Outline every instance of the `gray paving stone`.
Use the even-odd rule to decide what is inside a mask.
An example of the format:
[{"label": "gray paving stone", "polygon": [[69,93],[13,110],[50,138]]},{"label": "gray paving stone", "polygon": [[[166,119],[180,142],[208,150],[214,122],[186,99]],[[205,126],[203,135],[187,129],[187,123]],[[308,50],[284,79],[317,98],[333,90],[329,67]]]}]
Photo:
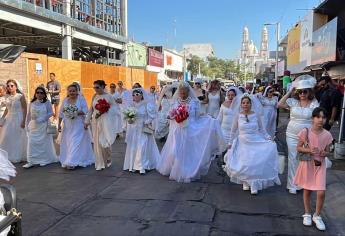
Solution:
[{"label": "gray paving stone", "polygon": [[206,184],[201,183],[185,184],[167,180],[163,181],[148,179],[147,180],[144,175],[142,178],[139,178],[134,181],[130,179],[124,178],[120,179],[110,186],[103,191],[100,195],[105,198],[124,199],[145,200],[201,200],[204,196],[207,186]]},{"label": "gray paving stone", "polygon": [[201,202],[195,202],[187,201],[185,202],[181,202],[178,204],[170,218],[170,220],[180,220],[196,222],[212,222],[214,217],[215,209],[211,206]]},{"label": "gray paving stone", "polygon": [[215,225],[214,225],[217,229],[235,234],[248,235],[296,235],[305,236],[332,235],[327,233],[318,231],[315,227],[304,227],[302,223],[302,218],[298,219],[288,219],[288,218],[263,214],[260,215],[256,214],[250,215],[250,210],[245,214],[217,213],[215,219]]},{"label": "gray paving stone", "polygon": [[139,212],[138,217],[138,218],[143,219],[150,221],[168,221],[170,216],[171,216],[175,209],[178,203],[179,202],[173,201],[168,201],[154,200],[150,200],[148,201],[147,201],[143,209]]},{"label": "gray paving stone", "polygon": [[142,231],[142,235],[147,236],[155,235],[174,236],[209,236],[210,226],[206,225],[194,223],[177,222],[171,223],[164,223],[156,222],[158,223],[153,223],[149,225],[146,229]]},{"label": "gray paving stone", "polygon": [[16,178],[14,182],[17,192],[18,199],[26,200],[28,201],[48,204],[58,209],[63,212],[68,213],[87,199],[93,197],[116,180],[116,178],[112,178],[97,176],[80,175],[70,174],[54,174],[40,171],[36,173],[32,172],[27,172]]},{"label": "gray paving stone", "polygon": [[126,220],[122,220],[114,219],[110,217],[96,217],[74,216],[69,216],[41,235],[46,236],[108,236],[133,236],[140,235],[140,232],[146,227],[142,224],[137,222]]},{"label": "gray paving stone", "polygon": [[136,217],[138,213],[144,206],[146,202],[132,201],[119,200],[107,199],[98,199],[88,202],[84,203],[80,208],[73,212],[73,215],[90,216],[94,216],[98,217],[101,216],[108,217],[131,218]]},{"label": "gray paving stone", "polygon": [[56,223],[65,216],[63,213],[45,204],[34,203],[25,201],[20,201],[19,199],[18,203],[18,209],[22,212],[23,216],[22,225],[23,231],[23,235],[38,235]]}]

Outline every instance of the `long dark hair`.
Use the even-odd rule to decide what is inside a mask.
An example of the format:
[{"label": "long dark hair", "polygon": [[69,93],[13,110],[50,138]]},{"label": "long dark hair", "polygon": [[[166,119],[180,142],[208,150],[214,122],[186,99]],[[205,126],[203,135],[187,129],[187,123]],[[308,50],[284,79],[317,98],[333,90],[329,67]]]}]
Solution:
[{"label": "long dark hair", "polygon": [[103,90],[106,86],[106,84],[104,80],[97,80],[93,82],[94,86],[96,84],[103,88]]},{"label": "long dark hair", "polygon": [[[17,81],[13,79],[9,79],[8,81],[7,79],[6,86],[10,83],[16,84],[15,85],[17,89],[16,90],[16,92],[22,94],[22,92],[18,89],[18,85]],[[10,93],[7,89],[7,94],[11,94]]]},{"label": "long dark hair", "polygon": [[41,103],[45,103],[48,99],[46,91],[44,87],[39,86],[35,89],[35,93],[32,100],[31,99],[31,103],[36,102],[34,101],[38,100],[36,96],[37,91],[39,91],[39,90],[43,92],[44,96],[44,97]]},{"label": "long dark hair", "polygon": [[[252,101],[250,97],[248,96],[243,96],[241,99],[241,105],[243,101],[243,100],[248,99],[249,103],[252,104]],[[245,114],[246,122],[249,123],[249,119],[247,114]]]}]

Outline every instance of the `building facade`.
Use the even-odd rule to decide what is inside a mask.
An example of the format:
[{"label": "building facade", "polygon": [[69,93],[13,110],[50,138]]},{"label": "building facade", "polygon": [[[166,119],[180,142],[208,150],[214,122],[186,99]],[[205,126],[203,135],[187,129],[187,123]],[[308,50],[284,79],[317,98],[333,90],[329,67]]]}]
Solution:
[{"label": "building facade", "polygon": [[207,60],[208,57],[213,57],[215,56],[215,52],[213,48],[212,44],[186,44],[184,45],[183,46],[183,51],[180,53],[182,54],[188,59],[192,57],[193,56],[197,56],[205,60]]},{"label": "building facade", "polygon": [[126,51],[127,35],[127,0],[10,0],[0,0],[0,26],[2,33],[0,43],[22,45],[27,47],[26,51],[44,54],[69,59],[88,61],[113,65],[127,65]]}]

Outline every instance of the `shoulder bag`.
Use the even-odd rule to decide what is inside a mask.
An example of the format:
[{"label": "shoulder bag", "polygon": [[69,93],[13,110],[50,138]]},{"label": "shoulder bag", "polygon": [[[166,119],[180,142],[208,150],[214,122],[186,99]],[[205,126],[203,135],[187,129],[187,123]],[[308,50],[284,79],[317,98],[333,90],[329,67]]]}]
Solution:
[{"label": "shoulder bag", "polygon": [[[297,152],[297,156],[296,156],[299,161],[311,161],[312,159],[311,155],[312,154],[308,153]],[[308,148],[309,146],[309,140],[308,136],[309,132],[308,128],[306,128],[306,134],[305,141],[303,145],[304,148]]]}]

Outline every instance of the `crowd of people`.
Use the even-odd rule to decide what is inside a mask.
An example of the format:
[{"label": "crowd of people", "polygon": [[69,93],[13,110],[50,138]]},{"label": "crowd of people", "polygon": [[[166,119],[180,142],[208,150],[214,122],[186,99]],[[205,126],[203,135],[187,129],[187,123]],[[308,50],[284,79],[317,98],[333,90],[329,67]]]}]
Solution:
[{"label": "crowd of people", "polygon": [[[79,83],[73,83],[67,87],[67,95],[60,104],[61,87],[52,72],[50,82],[45,86],[36,87],[34,96],[28,105],[17,81],[9,80],[0,87],[1,116],[0,123],[0,158],[2,165],[0,175],[14,176],[15,172],[12,163],[27,162],[23,167],[43,166],[60,161],[62,168],[72,170],[78,167],[86,167],[94,164],[97,171],[110,167],[112,163],[111,148],[117,138],[125,135],[126,149],[123,170],[143,174],[153,169],[175,181],[187,183],[198,179],[207,174],[212,161],[218,157],[223,163],[222,167],[232,182],[242,185],[243,190],[255,195],[260,191],[272,186],[281,184],[279,176],[279,157],[275,140],[278,108],[290,110],[290,119],[286,132],[286,139],[288,147],[288,175],[287,188],[291,194],[296,194],[299,190],[304,189],[305,214],[303,216],[303,224],[309,226],[314,222],[319,230],[325,230],[325,226],[320,215],[325,196],[327,156],[333,139],[328,130],[334,123],[338,115],[340,93],[334,87],[329,77],[325,76],[317,83],[313,77],[306,75],[299,77],[282,91],[278,91],[276,85],[270,85],[260,90],[253,89],[249,91],[242,87],[223,87],[219,81],[213,80],[206,88],[203,81],[195,80],[193,84],[186,82],[179,82],[164,86],[159,93],[153,85],[148,92],[137,82],[131,89],[124,88],[123,82],[111,83],[108,88],[103,80],[94,81],[94,94],[90,105],[88,106]],[[311,216],[310,195],[312,191],[317,191],[317,205],[315,214]],[[59,157],[55,149],[53,128],[56,121],[58,136],[55,141],[60,145]],[[165,144],[160,152],[155,140]]]}]

